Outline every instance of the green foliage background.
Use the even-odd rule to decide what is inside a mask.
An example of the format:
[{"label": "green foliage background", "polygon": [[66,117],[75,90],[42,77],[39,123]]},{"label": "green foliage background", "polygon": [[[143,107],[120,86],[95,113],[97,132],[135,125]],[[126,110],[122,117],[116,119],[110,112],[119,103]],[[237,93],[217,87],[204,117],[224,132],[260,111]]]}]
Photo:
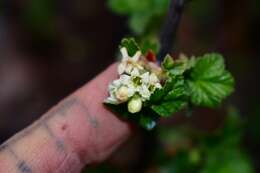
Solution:
[{"label": "green foliage background", "polygon": [[[241,141],[244,134],[243,130],[246,124],[242,120],[238,111],[233,107],[229,107],[227,115],[222,126],[213,132],[211,133],[205,133],[195,129],[188,125],[167,126],[160,126],[157,130],[156,134],[159,141],[160,147],[156,147],[153,155],[149,162],[146,171],[147,173],[152,170],[159,173],[255,173],[254,169],[252,165],[251,160],[245,149],[241,145]],[[112,173],[121,172],[121,170],[106,163],[94,168],[88,169],[87,173],[97,173],[105,172]]]}]

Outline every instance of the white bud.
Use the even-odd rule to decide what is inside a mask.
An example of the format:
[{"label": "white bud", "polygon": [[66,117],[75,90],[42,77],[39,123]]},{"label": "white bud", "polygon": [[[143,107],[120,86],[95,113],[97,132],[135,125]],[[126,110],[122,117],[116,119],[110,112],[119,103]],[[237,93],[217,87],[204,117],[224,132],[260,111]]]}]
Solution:
[{"label": "white bud", "polygon": [[117,99],[121,101],[122,102],[127,101],[128,97],[128,88],[124,86],[121,86],[116,92],[115,94]]},{"label": "white bud", "polygon": [[131,113],[136,113],[140,111],[141,111],[142,106],[142,102],[141,98],[137,97],[135,97],[131,99],[128,103],[128,111]]}]

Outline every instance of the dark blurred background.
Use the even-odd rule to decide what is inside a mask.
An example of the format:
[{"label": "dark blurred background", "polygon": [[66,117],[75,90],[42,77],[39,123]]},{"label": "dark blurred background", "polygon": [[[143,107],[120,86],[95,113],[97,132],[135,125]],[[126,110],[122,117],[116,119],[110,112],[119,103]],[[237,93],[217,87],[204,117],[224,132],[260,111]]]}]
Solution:
[{"label": "dark blurred background", "polygon": [[[57,102],[84,84],[115,60],[115,54],[117,50],[117,46],[122,38],[127,35],[135,36],[141,40],[145,37],[154,40],[160,29],[167,10],[167,1],[153,0],[145,0],[141,2],[134,0],[109,1],[99,0],[92,1],[88,0],[0,0],[0,7],[0,139],[1,143],[36,119]],[[241,130],[243,134],[238,145],[243,147],[247,156],[249,165],[258,172],[260,165],[260,128],[258,124],[260,117],[260,95],[259,91],[260,59],[260,0],[193,0],[185,9],[178,33],[173,53],[177,55],[182,52],[188,55],[200,55],[206,52],[216,51],[222,53],[225,57],[228,68],[236,78],[236,91],[226,102],[224,107],[216,111],[208,110],[196,110],[192,118],[182,118],[178,115],[171,121],[166,123],[170,128],[157,130],[155,137],[151,134],[141,131],[121,153],[129,155],[130,160],[125,160],[116,155],[112,161],[120,172],[163,172],[168,170],[160,170],[160,161],[146,161],[154,164],[140,163],[140,160],[145,159],[142,152],[142,147],[147,144],[153,145],[146,153],[152,153],[155,149],[164,145],[164,141],[158,144],[158,140],[153,140],[165,135],[164,131],[171,131],[174,123],[181,121],[196,129],[208,134],[223,125],[227,114],[238,114],[240,121],[245,122]],[[176,149],[175,143],[181,139],[171,136],[166,132],[166,139],[174,138],[172,146]],[[220,173],[232,173],[225,168],[221,171],[214,171]],[[189,150],[189,156],[196,155],[193,150]],[[106,169],[98,172],[110,172]],[[167,172],[179,172],[174,169]],[[153,1],[153,6],[149,6],[150,1]],[[241,165],[238,160],[233,163]],[[155,143],[146,142],[151,140]],[[254,172],[246,171],[240,173]],[[176,156],[175,152],[171,156]],[[190,173],[195,171],[185,171]]]}]

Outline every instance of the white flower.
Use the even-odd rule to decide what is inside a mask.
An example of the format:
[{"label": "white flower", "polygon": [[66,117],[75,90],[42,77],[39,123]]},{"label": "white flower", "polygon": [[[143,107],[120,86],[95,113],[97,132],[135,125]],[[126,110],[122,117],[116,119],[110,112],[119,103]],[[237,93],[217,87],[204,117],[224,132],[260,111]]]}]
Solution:
[{"label": "white flower", "polygon": [[149,84],[150,79],[148,78],[150,78],[149,73],[150,72],[147,72],[143,74],[142,73],[141,78],[143,83],[145,84]]},{"label": "white flower", "polygon": [[133,68],[130,74],[131,74],[131,77],[136,77],[140,76],[140,73],[138,69],[137,68]]},{"label": "white flower", "polygon": [[115,80],[111,83],[110,83],[108,88],[109,90],[109,94],[110,96],[104,101],[107,103],[115,104],[119,104],[125,102],[131,97],[135,94],[136,90],[132,81],[131,77],[128,75],[122,74],[119,79]]},{"label": "white flower", "polygon": [[114,80],[111,84],[110,82],[108,89],[110,93],[115,91],[117,88],[121,86],[121,83],[119,79],[116,79],[118,80]]},{"label": "white flower", "polygon": [[137,51],[135,55],[132,57],[129,56],[126,48],[124,47],[120,50],[122,55],[122,59],[121,62],[118,66],[118,71],[119,75],[123,74],[124,73],[130,74],[134,67],[141,69],[142,69],[144,68],[140,65],[138,63],[139,60],[141,55],[141,51]]},{"label": "white flower", "polygon": [[119,79],[113,81],[109,86],[109,97],[104,102],[117,105],[121,103],[128,102],[128,111],[132,113],[136,113],[140,111],[142,107],[143,102],[149,100],[154,91],[158,88],[162,88],[160,81],[157,76],[157,73],[149,68],[145,67],[141,59],[140,61],[141,54],[140,50],[132,57],[129,56],[126,47],[121,49],[122,56],[122,60],[118,66]]},{"label": "white flower", "polygon": [[128,91],[128,98],[132,97],[135,93],[136,91],[134,84],[132,80],[131,76],[123,74],[121,75],[120,76],[120,80],[119,78],[121,85],[122,85],[126,87],[127,87]]},{"label": "white flower", "polygon": [[119,80],[121,85],[128,85],[131,80],[131,77],[128,75],[122,74],[121,76],[120,74],[120,79]]},{"label": "white flower", "polygon": [[158,78],[154,73],[151,73],[150,77],[149,75],[149,79],[150,85],[152,85],[156,88],[154,89],[158,88],[161,89],[159,88],[163,88],[162,87]]},{"label": "white flower", "polygon": [[148,88],[147,85],[143,85],[139,87],[139,93],[141,96],[143,101],[148,100],[149,100],[149,99],[151,95],[151,93]]},{"label": "white flower", "polygon": [[118,104],[120,103],[117,98],[116,99],[115,93],[118,87],[120,87],[121,83],[120,85],[120,80],[115,80],[111,83],[110,83],[108,88],[109,92],[109,97],[105,99],[105,101],[103,102],[113,104]]},{"label": "white flower", "polygon": [[154,84],[159,82],[159,80],[155,74],[153,73],[151,73],[150,77],[149,75],[149,80],[151,84]]}]

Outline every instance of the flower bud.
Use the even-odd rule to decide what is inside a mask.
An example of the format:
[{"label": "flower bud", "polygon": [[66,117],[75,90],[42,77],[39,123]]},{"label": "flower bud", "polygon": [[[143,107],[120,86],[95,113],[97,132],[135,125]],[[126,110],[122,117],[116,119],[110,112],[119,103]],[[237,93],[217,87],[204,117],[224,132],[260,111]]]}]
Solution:
[{"label": "flower bud", "polygon": [[142,105],[142,101],[140,97],[135,97],[131,99],[128,103],[128,111],[131,113],[137,113],[137,112],[141,111]]},{"label": "flower bud", "polygon": [[121,101],[123,101],[121,102],[127,101],[128,97],[128,88],[124,86],[122,86],[116,91],[115,95],[116,93],[116,98]]}]

